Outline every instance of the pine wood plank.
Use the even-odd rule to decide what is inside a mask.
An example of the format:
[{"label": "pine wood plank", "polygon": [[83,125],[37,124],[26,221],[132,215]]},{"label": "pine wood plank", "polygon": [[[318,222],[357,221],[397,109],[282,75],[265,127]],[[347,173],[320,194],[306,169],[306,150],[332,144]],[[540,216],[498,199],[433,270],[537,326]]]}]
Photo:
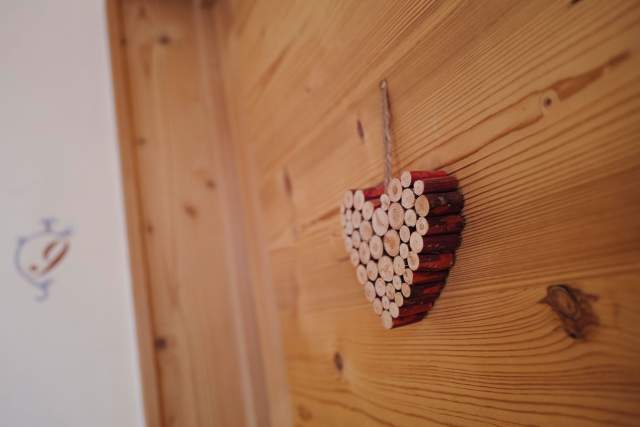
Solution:
[{"label": "pine wood plank", "polygon": [[[254,224],[268,237],[254,256],[267,256],[263,281],[276,292],[295,425],[635,425],[640,409],[640,332],[637,328],[640,268],[640,197],[634,185],[640,178],[640,103],[640,4],[596,1],[566,2],[437,2],[218,2],[213,13],[222,33],[221,55],[234,142],[239,146],[240,168],[247,172],[246,191],[257,191]],[[467,199],[465,238],[447,288],[429,317],[420,324],[388,332],[382,329],[363,298],[341,243],[336,206],[344,189],[373,184],[382,179],[380,104],[377,85],[381,77],[389,80],[396,141],[395,170],[442,167],[458,176]],[[601,321],[582,342],[568,337],[553,311],[539,302],[547,286],[567,282],[599,297],[594,306]]]}]

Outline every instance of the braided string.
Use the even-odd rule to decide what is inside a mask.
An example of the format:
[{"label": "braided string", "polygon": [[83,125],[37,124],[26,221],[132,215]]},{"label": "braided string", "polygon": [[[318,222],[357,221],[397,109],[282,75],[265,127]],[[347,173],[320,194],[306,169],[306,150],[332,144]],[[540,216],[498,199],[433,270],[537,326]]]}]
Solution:
[{"label": "braided string", "polygon": [[385,169],[384,182],[386,189],[391,178],[392,170],[392,146],[391,123],[391,119],[390,106],[388,92],[388,85],[386,80],[381,80],[380,86],[382,101],[383,127],[383,137]]}]

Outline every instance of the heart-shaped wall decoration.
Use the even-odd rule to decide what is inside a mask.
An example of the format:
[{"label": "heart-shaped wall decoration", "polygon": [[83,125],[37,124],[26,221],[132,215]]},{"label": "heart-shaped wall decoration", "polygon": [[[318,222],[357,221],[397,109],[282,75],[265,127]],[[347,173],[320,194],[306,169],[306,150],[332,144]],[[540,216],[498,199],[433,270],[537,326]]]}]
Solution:
[{"label": "heart-shaped wall decoration", "polygon": [[464,205],[464,199],[458,188],[458,180],[443,171],[406,171],[398,178],[391,179],[385,191],[384,184],[361,190],[350,190],[345,193],[341,206],[341,223],[344,229],[344,243],[356,272],[357,281],[363,286],[366,299],[372,303],[374,312],[381,317],[383,326],[389,329],[413,323],[423,319],[434,304],[445,286],[448,274],[455,261],[455,252],[461,243],[461,234],[465,222],[461,212]]}]

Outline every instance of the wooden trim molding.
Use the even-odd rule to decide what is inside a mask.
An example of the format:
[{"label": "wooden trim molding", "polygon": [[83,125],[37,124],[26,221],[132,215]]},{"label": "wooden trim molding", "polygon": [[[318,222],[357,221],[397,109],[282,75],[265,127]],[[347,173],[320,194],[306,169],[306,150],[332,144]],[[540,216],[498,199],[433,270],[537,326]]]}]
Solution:
[{"label": "wooden trim molding", "polygon": [[142,219],[142,209],[139,197],[137,161],[134,146],[135,137],[134,122],[132,115],[127,60],[124,50],[126,45],[126,37],[124,33],[121,3],[117,0],[107,0],[106,4],[111,56],[111,62],[120,154],[129,250],[139,354],[139,359],[142,381],[145,419],[147,427],[162,427],[162,408],[154,346],[154,337],[149,290],[146,255]]}]

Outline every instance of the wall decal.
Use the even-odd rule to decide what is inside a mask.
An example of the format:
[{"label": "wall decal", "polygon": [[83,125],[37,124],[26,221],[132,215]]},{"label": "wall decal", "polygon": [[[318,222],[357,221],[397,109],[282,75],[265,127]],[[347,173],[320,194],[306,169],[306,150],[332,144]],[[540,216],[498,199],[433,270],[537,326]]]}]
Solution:
[{"label": "wall decal", "polygon": [[55,273],[67,256],[71,246],[70,239],[73,230],[69,227],[56,230],[53,225],[58,221],[52,218],[42,219],[42,229],[27,236],[18,238],[14,259],[16,270],[28,283],[38,289],[40,294],[35,297],[37,301],[45,301],[49,294],[49,288],[53,283]]}]

